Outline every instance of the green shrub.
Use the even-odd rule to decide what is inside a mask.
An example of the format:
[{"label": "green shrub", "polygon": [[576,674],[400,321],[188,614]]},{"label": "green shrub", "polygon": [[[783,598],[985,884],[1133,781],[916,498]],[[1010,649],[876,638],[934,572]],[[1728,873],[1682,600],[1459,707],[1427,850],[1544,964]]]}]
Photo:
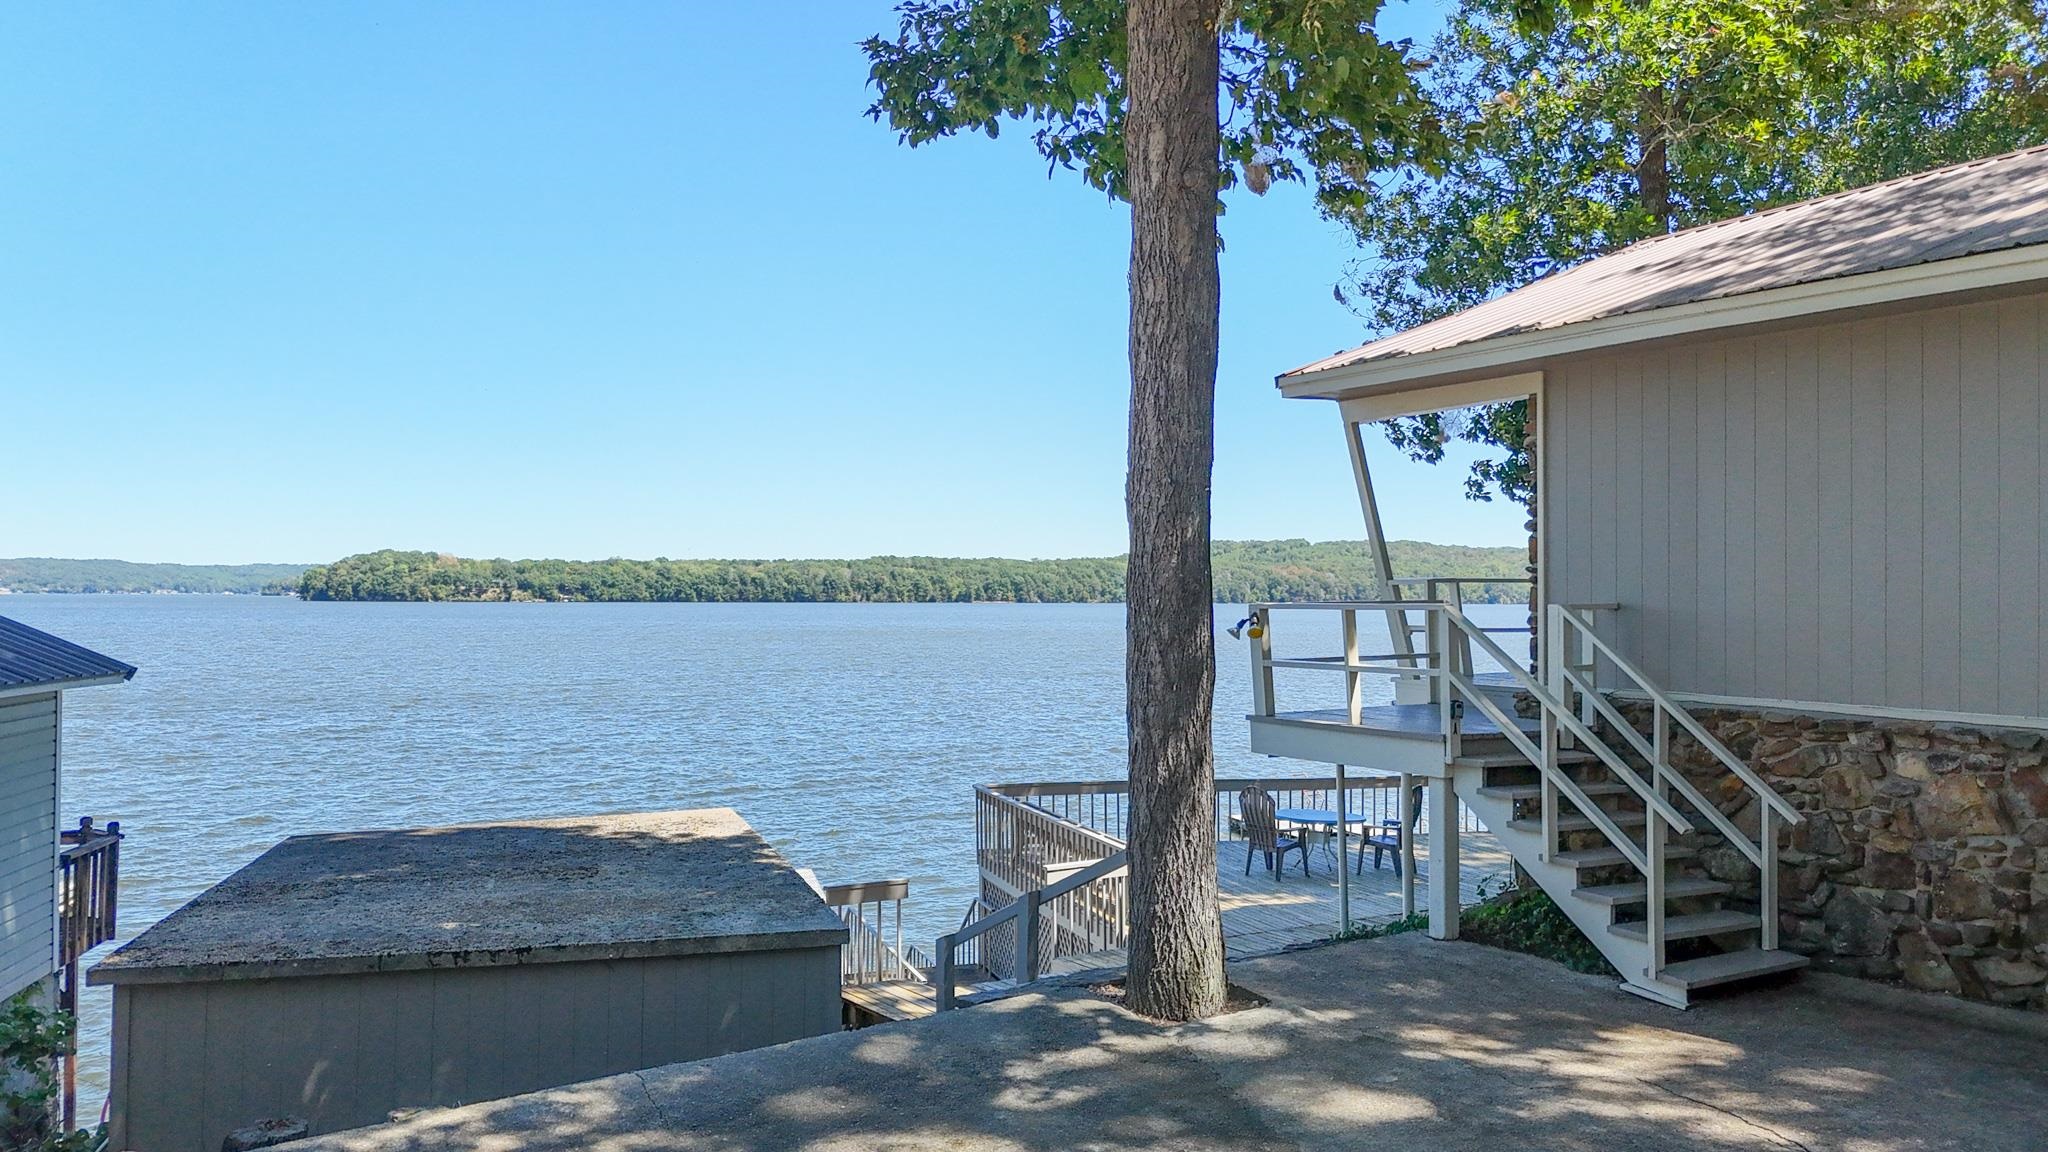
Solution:
[{"label": "green shrub", "polygon": [[30,990],[16,995],[0,1012],[0,1148],[40,1152],[90,1152],[104,1146],[104,1131],[62,1131],[55,1105],[60,1091],[56,1076],[56,1059],[68,1052],[76,1022],[69,1013],[42,1007]]},{"label": "green shrub", "polygon": [[1463,911],[1459,935],[1471,941],[1554,960],[1577,972],[1619,976],[1602,954],[1545,892],[1533,887],[1525,890],[1510,890]]}]

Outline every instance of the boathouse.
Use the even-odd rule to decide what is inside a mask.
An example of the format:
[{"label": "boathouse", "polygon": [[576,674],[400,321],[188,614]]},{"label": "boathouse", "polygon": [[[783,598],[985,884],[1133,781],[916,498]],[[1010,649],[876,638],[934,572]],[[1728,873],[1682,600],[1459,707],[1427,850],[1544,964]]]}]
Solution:
[{"label": "boathouse", "polygon": [[[1929,172],[1643,241],[1465,311],[1302,366],[1277,379],[1284,397],[1330,401],[1339,415],[1368,534],[1389,577],[1368,461],[1381,420],[1500,402],[1526,402],[1536,469],[1531,636],[1478,628],[1462,606],[1459,579],[1395,581],[1385,602],[1252,606],[1253,750],[1309,761],[1399,772],[1428,785],[1440,830],[1461,800],[1621,970],[1628,991],[1681,1006],[1701,987],[1770,975],[1805,963],[2040,1010],[2048,1001],[2048,780],[2042,767],[2048,708],[2048,147]],[[1432,843],[1431,933],[1457,934],[1456,845]],[[1361,698],[1360,680],[1393,681],[1391,698]],[[1284,678],[1312,673],[1323,685],[1290,689]]]},{"label": "boathouse", "polygon": [[115,988],[110,1146],[142,1152],[217,1152],[229,1134],[274,1121],[318,1133],[375,1123],[408,1109],[457,1105],[835,1031],[841,1026],[840,965],[847,929],[812,887],[734,811],[709,809],[289,837],[131,942],[92,970],[90,981]]}]

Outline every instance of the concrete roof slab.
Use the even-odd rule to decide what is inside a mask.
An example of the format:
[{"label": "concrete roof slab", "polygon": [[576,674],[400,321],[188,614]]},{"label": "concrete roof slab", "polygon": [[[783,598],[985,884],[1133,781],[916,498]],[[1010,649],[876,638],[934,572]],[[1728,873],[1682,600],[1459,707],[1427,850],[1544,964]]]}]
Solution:
[{"label": "concrete roof slab", "polygon": [[286,839],[113,954],[90,973],[93,984],[216,980],[837,946],[847,930],[797,872],[732,809],[704,809],[301,836]]}]

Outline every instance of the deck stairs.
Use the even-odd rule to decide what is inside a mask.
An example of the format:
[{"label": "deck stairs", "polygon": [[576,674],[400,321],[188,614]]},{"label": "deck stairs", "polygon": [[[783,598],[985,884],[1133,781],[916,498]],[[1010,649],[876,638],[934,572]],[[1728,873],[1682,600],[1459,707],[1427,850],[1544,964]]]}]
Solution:
[{"label": "deck stairs", "polygon": [[[1548,649],[1553,655],[1547,684],[1524,672],[1454,608],[1441,613],[1446,691],[1457,706],[1446,746],[1453,789],[1623,977],[1624,990],[1682,1009],[1703,989],[1766,978],[1803,968],[1807,958],[1777,947],[1776,896],[1777,835],[1782,823],[1802,818],[1743,762],[1594,633],[1587,614],[1552,606]],[[1711,755],[1717,793],[1739,795],[1759,821],[1751,832],[1740,827],[1671,761],[1674,734],[1682,731]],[[1758,868],[1755,883],[1743,887],[1706,875],[1696,864],[1701,849],[1718,842],[1734,849]],[[1650,700],[1647,733],[1595,686],[1592,675],[1604,664]],[[1496,685],[1480,685],[1469,671],[1475,645],[1510,670],[1524,717],[1503,707]],[[1465,739],[1455,721],[1468,707],[1489,716],[1495,734]]]},{"label": "deck stairs", "polygon": [[[1357,625],[1346,621],[1348,655],[1338,664],[1353,681],[1349,725],[1309,713],[1331,746],[1348,735],[1355,741],[1344,763],[1372,765],[1375,751],[1414,757],[1418,736],[1439,741],[1440,768],[1420,774],[1449,780],[1455,794],[1621,974],[1625,991],[1683,1009],[1704,989],[1762,979],[1803,968],[1807,958],[1777,947],[1776,880],[1779,835],[1804,817],[1593,630],[1588,611],[1550,605],[1543,676],[1526,673],[1452,602],[1400,604],[1404,619],[1425,616],[1429,647],[1395,669],[1405,678],[1429,678],[1433,703],[1360,709],[1355,677],[1370,668],[1349,639]],[[1254,640],[1256,741],[1260,721],[1286,723],[1289,715],[1272,710],[1269,666],[1302,667],[1310,661],[1272,661],[1270,638]],[[1601,671],[1648,705],[1629,717],[1596,682]],[[1702,851],[1715,847],[1721,860],[1746,859],[1753,872],[1709,876],[1701,865]],[[1305,605],[1256,605],[1253,616],[1269,634],[1272,610]],[[1475,651],[1507,672],[1473,675]],[[1683,770],[1671,758],[1679,738],[1689,738]],[[1382,606],[1356,602],[1333,606],[1345,612]]]}]

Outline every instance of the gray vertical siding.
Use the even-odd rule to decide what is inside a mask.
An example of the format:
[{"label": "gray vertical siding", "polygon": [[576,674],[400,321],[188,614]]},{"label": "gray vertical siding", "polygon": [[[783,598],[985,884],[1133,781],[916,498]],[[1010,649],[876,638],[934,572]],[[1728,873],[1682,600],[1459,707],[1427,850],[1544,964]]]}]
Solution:
[{"label": "gray vertical siding", "polygon": [[393,1110],[458,1105],[670,1063],[734,1052],[836,1031],[841,1026],[838,947],[624,960],[573,962],[178,984],[126,984],[115,987],[112,1146],[146,1152],[217,1152],[226,1133],[259,1120],[287,1115],[305,1118],[315,1134],[384,1121]]},{"label": "gray vertical siding", "polygon": [[2042,619],[2048,612],[2048,483],[2044,483],[2044,373],[2048,373],[2048,293],[1780,332],[1570,358],[1546,367],[1545,483],[1551,594],[1564,602],[1621,602],[1625,609],[1602,626],[1664,687],[1706,695],[2026,717],[2048,716]]},{"label": "gray vertical siding", "polygon": [[11,996],[51,973],[54,962],[56,889],[55,863],[58,750],[58,720],[55,694],[0,702],[0,997]]}]

